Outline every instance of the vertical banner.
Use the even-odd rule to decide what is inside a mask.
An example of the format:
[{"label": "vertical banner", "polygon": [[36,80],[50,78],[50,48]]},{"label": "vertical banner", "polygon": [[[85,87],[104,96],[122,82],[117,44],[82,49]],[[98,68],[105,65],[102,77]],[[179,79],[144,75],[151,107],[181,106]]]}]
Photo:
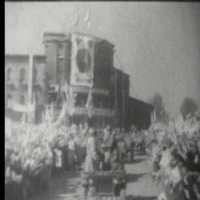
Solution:
[{"label": "vertical banner", "polygon": [[72,34],[72,55],[71,68],[71,72],[70,81],[71,85],[87,86],[92,87],[93,81],[94,61],[94,42],[92,37],[81,35],[76,34]]}]

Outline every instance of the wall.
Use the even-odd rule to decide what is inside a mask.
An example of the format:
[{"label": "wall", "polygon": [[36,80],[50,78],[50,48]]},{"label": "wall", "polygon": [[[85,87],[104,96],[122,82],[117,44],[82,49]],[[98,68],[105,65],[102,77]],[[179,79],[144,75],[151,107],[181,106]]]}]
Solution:
[{"label": "wall", "polygon": [[[5,79],[5,94],[6,92],[5,99],[6,106],[7,104],[8,96],[10,95],[12,96],[12,100],[18,103],[23,103],[19,100],[22,95],[25,97],[25,105],[27,102],[28,76],[28,70],[29,64],[28,55],[6,55],[5,60],[5,77],[7,78],[8,69],[10,68],[12,71],[12,75],[10,80]],[[36,103],[40,105],[44,104],[43,103],[43,94],[42,92],[44,88],[44,82],[43,82],[45,70],[45,59],[44,56],[41,60],[41,58],[34,58],[34,68],[37,69],[37,75],[38,73],[37,79],[34,83],[33,86],[33,90],[35,93],[36,99]],[[14,119],[18,119],[21,117],[20,113],[14,113],[10,111],[6,111],[6,112],[9,116],[13,115]],[[23,67],[25,70],[25,78],[23,82],[20,81],[20,71]],[[13,86],[16,88],[13,90],[7,87],[11,84],[15,85]]]},{"label": "wall", "polygon": [[143,129],[147,129],[150,127],[151,123],[151,114],[153,110],[153,106],[144,102],[141,101],[133,98],[129,98],[128,103],[126,119],[126,126],[129,131],[132,125],[136,126],[138,129],[139,130]]}]

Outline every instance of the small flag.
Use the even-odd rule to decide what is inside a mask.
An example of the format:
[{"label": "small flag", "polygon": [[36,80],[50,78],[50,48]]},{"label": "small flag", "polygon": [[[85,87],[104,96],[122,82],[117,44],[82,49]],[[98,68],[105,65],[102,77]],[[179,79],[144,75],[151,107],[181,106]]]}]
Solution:
[{"label": "small flag", "polygon": [[88,21],[87,24],[87,28],[90,29],[90,21]]},{"label": "small flag", "polygon": [[79,17],[78,8],[78,6],[75,14],[75,18],[73,22],[71,23],[75,26],[77,26],[79,22]]},{"label": "small flag", "polygon": [[89,20],[89,10],[88,10],[85,17],[84,22],[88,22]]},{"label": "small flag", "polygon": [[88,10],[85,17],[84,21],[87,25],[88,30],[90,27],[90,20],[89,19],[90,11]]},{"label": "small flag", "polygon": [[75,20],[73,21],[73,25],[76,26],[77,26],[79,22],[79,18],[77,12],[75,15]]}]

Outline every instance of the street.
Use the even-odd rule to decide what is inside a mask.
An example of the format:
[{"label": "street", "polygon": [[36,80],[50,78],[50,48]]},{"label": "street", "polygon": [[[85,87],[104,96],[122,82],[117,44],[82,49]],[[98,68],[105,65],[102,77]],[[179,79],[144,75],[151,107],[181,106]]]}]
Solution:
[{"label": "street", "polygon": [[151,174],[151,167],[146,160],[145,156],[135,156],[135,162],[132,164],[126,164],[125,169],[126,167],[127,177],[127,182],[128,180],[126,191],[126,200],[155,200],[157,197],[159,193],[159,189],[152,181]]},{"label": "street", "polygon": [[[126,200],[156,200],[157,196],[159,193],[159,188],[154,184],[153,183],[151,177],[151,167],[146,160],[145,156],[135,156],[135,160],[133,164],[126,164],[125,167],[127,174]],[[78,187],[80,180],[80,176],[79,172],[63,172],[63,173],[56,177],[52,179],[49,190],[48,190],[44,193],[42,195],[31,198],[31,200],[66,200],[77,199]]]}]

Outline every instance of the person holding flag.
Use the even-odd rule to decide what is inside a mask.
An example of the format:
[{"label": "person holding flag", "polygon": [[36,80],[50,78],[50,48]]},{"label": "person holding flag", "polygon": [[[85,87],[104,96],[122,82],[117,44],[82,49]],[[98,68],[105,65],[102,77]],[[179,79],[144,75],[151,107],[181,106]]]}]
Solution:
[{"label": "person holding flag", "polygon": [[89,137],[87,141],[86,148],[87,155],[86,156],[84,170],[86,172],[93,172],[98,169],[97,155],[96,146],[96,133],[94,129],[92,128],[90,128],[88,133],[89,135]]},{"label": "person holding flag", "polygon": [[87,108],[88,112],[88,115],[90,119],[92,116],[93,101],[92,98],[92,87],[90,87],[90,90],[88,96],[87,102],[85,106]]}]

